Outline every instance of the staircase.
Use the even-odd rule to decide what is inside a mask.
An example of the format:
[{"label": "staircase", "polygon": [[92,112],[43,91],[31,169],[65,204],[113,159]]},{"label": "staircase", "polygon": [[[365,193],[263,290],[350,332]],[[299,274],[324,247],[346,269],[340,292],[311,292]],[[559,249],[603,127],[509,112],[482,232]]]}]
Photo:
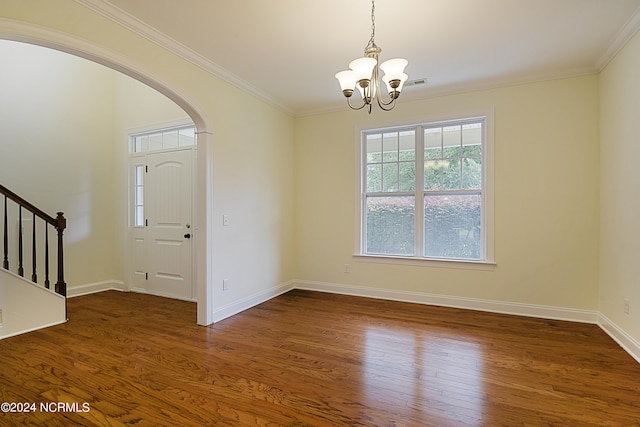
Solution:
[{"label": "staircase", "polygon": [[[64,280],[64,261],[63,234],[66,227],[66,220],[62,212],[58,212],[56,217],[52,217],[0,184],[0,197],[4,196],[2,228],[2,268],[0,268],[0,339],[61,323],[66,322],[66,284]],[[50,252],[50,234],[57,236],[56,251]],[[56,271],[56,280],[52,290],[50,278],[52,264]],[[43,272],[41,282],[39,284],[39,272]]]}]

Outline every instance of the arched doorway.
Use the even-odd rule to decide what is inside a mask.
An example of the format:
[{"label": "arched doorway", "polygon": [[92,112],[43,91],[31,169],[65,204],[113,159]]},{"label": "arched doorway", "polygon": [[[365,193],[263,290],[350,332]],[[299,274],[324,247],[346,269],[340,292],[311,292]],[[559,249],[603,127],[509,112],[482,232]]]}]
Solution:
[{"label": "arched doorway", "polygon": [[154,89],[171,100],[186,112],[196,126],[196,143],[199,154],[197,158],[196,195],[194,222],[194,229],[200,237],[195,242],[194,270],[198,304],[197,313],[197,324],[206,325],[213,322],[213,303],[212,274],[210,261],[212,250],[211,236],[212,222],[210,208],[212,201],[212,139],[211,124],[192,100],[180,91],[150,77],[150,73],[129,61],[126,57],[57,32],[13,21],[0,20],[0,39],[16,41],[40,46],[64,52],[102,65],[131,77]]}]

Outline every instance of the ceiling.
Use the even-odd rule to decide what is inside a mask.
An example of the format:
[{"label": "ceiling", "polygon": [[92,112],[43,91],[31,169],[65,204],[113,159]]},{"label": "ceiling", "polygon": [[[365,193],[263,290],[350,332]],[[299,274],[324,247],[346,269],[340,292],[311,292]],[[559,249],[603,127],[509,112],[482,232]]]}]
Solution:
[{"label": "ceiling", "polygon": [[[588,74],[599,72],[640,27],[640,0],[376,0],[375,41],[382,48],[381,61],[402,56],[410,61],[406,70],[410,80],[426,79],[428,84],[409,86],[403,92],[399,102],[445,94],[547,79]],[[336,72],[347,68],[350,61],[360,56],[371,35],[371,1],[364,0],[75,0],[86,6],[180,54],[217,75],[298,116],[348,108],[334,76]]]}]

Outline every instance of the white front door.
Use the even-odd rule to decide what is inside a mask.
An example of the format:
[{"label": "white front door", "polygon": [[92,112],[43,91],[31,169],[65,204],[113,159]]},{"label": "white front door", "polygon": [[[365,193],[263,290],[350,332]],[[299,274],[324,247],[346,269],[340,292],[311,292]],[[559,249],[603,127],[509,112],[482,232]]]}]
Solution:
[{"label": "white front door", "polygon": [[[196,300],[196,295],[192,278],[192,252],[193,244],[192,211],[193,189],[193,149],[149,153],[144,156],[144,176],[141,181],[143,206],[144,223],[132,228],[132,289],[158,295],[187,300]],[[134,165],[134,174],[142,170]]]}]

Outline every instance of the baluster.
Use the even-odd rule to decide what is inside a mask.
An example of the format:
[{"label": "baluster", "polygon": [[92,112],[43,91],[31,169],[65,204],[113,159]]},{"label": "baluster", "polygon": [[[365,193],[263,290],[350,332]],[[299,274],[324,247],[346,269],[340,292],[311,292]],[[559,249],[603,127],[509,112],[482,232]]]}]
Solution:
[{"label": "baluster", "polygon": [[31,278],[32,282],[37,283],[37,274],[36,272],[37,268],[36,257],[37,259],[36,252],[37,252],[36,247],[37,247],[36,242],[36,217],[35,213],[32,213],[32,274]]},{"label": "baluster", "polygon": [[7,203],[7,197],[5,194],[4,201],[4,221],[3,219],[4,225],[4,249],[3,268],[9,270],[8,251],[8,223],[7,216],[8,218]]},{"label": "baluster", "polygon": [[45,222],[45,279],[44,284],[47,289],[50,289],[49,272],[49,246],[48,231],[49,227],[48,223]]},{"label": "baluster", "polygon": [[66,220],[62,212],[58,212],[56,218],[51,217],[30,203],[1,185],[0,186],[0,191],[4,196],[3,231],[3,260],[2,267],[9,270],[9,252],[8,199],[12,200],[18,207],[18,272],[19,276],[24,277],[24,251],[23,208],[32,213],[32,273],[31,277],[33,282],[37,283],[37,232],[36,217],[42,218],[44,222],[45,243],[44,260],[45,279],[44,284],[46,288],[50,288],[50,254],[48,231],[50,225],[56,228],[58,236],[58,268],[57,281],[54,287],[56,292],[61,295],[66,297],[67,289],[67,285],[64,280],[64,258],[63,233],[66,228]]},{"label": "baluster", "polygon": [[18,249],[19,254],[18,274],[22,277],[24,277],[23,260],[23,235],[22,212],[22,204],[19,207],[19,217],[18,244],[19,242]]}]

